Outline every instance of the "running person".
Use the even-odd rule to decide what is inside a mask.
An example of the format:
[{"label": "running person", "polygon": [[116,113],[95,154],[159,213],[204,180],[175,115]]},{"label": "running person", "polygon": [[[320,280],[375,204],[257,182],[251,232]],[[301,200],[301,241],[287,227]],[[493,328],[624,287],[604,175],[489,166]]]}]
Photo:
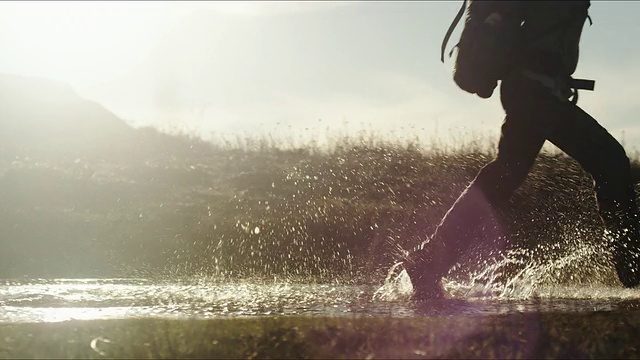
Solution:
[{"label": "running person", "polygon": [[[620,143],[592,117],[576,105],[577,95],[571,76],[576,69],[578,61],[578,45],[582,28],[588,16],[589,1],[512,1],[508,2],[474,1],[469,6],[469,15],[477,15],[494,29],[501,31],[521,32],[525,39],[531,39],[510,62],[497,61],[500,66],[508,66],[501,79],[500,90],[501,103],[506,115],[502,127],[496,158],[481,169],[475,178],[448,211],[430,239],[407,257],[404,266],[412,281],[416,298],[423,299],[443,297],[443,290],[440,281],[475,240],[494,209],[504,205],[525,179],[544,143],[548,140],[574,159],[592,176],[599,213],[606,227],[613,234],[611,246],[615,267],[620,280],[625,287],[637,287],[640,283],[640,236],[638,212],[628,157]],[[457,62],[459,73],[455,81],[463,88],[484,98],[491,96],[498,80],[492,79],[470,91],[476,78],[464,79],[464,41],[476,41],[468,20],[461,36]],[[503,6],[492,10],[491,6],[509,3],[508,7]]]}]

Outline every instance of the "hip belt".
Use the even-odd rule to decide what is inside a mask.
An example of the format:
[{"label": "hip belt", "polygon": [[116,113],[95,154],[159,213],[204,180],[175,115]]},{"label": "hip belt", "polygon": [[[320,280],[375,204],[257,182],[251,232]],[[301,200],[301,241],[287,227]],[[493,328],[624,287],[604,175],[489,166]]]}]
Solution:
[{"label": "hip belt", "polygon": [[570,76],[566,77],[551,76],[549,75],[537,73],[527,70],[522,70],[522,75],[541,84],[552,91],[550,92],[564,102],[565,101],[571,100],[572,103],[577,104],[578,98],[578,90],[586,90],[593,91],[595,86],[595,80],[579,79],[575,79]]}]

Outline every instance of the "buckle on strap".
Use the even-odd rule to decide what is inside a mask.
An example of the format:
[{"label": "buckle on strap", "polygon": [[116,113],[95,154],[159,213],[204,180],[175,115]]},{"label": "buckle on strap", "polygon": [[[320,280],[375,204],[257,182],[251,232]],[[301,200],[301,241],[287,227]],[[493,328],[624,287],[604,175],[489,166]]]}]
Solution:
[{"label": "buckle on strap", "polygon": [[576,104],[578,99],[578,90],[585,90],[594,91],[595,85],[595,81],[586,79],[575,79],[571,77],[564,79],[543,74],[532,72],[528,70],[523,70],[522,74],[526,77],[537,82],[550,89],[553,95],[564,101],[571,99],[572,103]]},{"label": "buckle on strap", "polygon": [[570,88],[575,89],[594,91],[595,84],[595,80],[582,79],[578,79],[570,78],[568,84]]}]

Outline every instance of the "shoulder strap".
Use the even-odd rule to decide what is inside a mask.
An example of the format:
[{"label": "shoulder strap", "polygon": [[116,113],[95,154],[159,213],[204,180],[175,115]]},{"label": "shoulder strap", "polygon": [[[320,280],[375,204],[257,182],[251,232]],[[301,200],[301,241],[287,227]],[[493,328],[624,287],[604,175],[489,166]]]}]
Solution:
[{"label": "shoulder strap", "polygon": [[463,15],[466,8],[467,0],[463,0],[463,3],[461,7],[453,21],[448,29],[441,46],[441,60],[444,64],[444,55],[446,48],[446,46],[452,34]]}]

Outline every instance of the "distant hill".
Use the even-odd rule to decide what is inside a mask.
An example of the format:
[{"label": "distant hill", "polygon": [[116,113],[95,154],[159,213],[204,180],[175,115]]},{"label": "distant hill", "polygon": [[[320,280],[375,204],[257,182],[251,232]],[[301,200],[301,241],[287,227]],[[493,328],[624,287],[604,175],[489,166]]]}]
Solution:
[{"label": "distant hill", "polygon": [[122,120],[99,104],[78,96],[69,85],[40,78],[4,74],[0,74],[0,148],[6,152],[25,154],[44,153],[59,154],[104,152],[132,139],[135,131]]}]

